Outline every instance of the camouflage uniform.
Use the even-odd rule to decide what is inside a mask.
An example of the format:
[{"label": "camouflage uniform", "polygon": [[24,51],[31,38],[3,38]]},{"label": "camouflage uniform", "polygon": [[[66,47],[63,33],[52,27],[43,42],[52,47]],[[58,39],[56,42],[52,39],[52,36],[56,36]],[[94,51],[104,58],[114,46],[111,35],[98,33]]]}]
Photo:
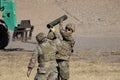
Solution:
[{"label": "camouflage uniform", "polygon": [[[73,47],[75,43],[75,42],[71,34],[67,33],[65,29],[63,29],[63,25],[62,27],[61,23],[59,27],[60,33],[63,39],[62,43],[62,47],[59,51],[57,55],[56,53],[56,58],[58,65],[58,80],[60,80],[61,77],[61,80],[68,80],[69,78],[69,59],[73,51]],[[73,24],[67,24],[66,26],[66,30],[68,27],[68,29],[72,29],[74,33],[75,29]]]},{"label": "camouflage uniform", "polygon": [[58,64],[58,80],[61,80],[59,79],[64,80],[68,80],[69,78],[69,59],[72,52],[70,52],[74,50],[72,48],[74,44],[74,40],[71,35],[72,34],[69,34],[64,30],[62,26],[60,26],[60,32],[63,38],[63,40],[61,40],[57,38],[57,34],[54,32],[50,31],[48,34],[48,38],[54,41],[56,44],[58,51],[56,54],[56,60]]},{"label": "camouflage uniform", "polygon": [[31,58],[28,66],[28,70],[32,70],[35,65],[35,62],[38,61],[38,66],[36,75],[34,79],[35,80],[56,80],[57,76],[58,72],[57,74],[57,68],[56,67],[57,65],[55,57],[55,54],[57,51],[55,44],[54,45],[53,41],[47,39],[44,41],[42,40],[46,37],[42,38],[39,38],[41,36],[37,35],[38,37],[38,38],[36,37],[37,40],[41,40],[39,44],[35,50]]},{"label": "camouflage uniform", "polygon": [[72,46],[72,49],[75,43],[74,39],[70,33],[69,35],[68,31],[67,33],[65,29],[70,29],[74,30],[72,31],[75,32],[75,29],[74,24],[70,23],[66,25],[66,26],[64,30],[62,24],[60,24],[59,28],[61,36],[62,36],[63,40],[67,42],[69,45],[70,43],[71,48]]},{"label": "camouflage uniform", "polygon": [[69,46],[69,44],[64,41],[61,41],[62,46],[60,46],[57,54],[56,55],[56,60],[58,64],[58,80],[60,80],[61,77],[61,80],[68,80],[69,78],[69,61],[71,54],[71,46]]}]

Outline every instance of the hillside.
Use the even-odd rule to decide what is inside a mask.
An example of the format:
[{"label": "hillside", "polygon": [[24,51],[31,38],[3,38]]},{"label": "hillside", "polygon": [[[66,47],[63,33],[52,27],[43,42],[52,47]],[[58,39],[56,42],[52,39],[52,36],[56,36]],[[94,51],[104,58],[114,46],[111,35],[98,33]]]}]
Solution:
[{"label": "hillside", "polygon": [[90,0],[92,1],[86,0],[15,0],[16,2],[17,8],[17,12],[18,22],[23,19],[30,19],[33,25],[35,25],[35,29],[34,34],[38,33],[38,29],[40,33],[40,31],[46,31],[46,24],[59,17],[65,14],[69,16],[68,20],[65,21],[65,24],[71,22],[76,24],[76,31],[75,35],[77,35],[79,32],[79,36],[119,36],[120,34],[120,26],[119,28],[120,22],[120,9],[119,11],[120,4],[120,0]]}]

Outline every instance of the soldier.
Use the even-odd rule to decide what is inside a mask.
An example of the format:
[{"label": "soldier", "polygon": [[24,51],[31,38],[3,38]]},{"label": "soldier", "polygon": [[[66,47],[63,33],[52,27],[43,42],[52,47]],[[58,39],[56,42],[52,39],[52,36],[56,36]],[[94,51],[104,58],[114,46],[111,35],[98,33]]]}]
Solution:
[{"label": "soldier", "polygon": [[59,25],[59,27],[60,33],[63,39],[62,43],[62,47],[58,52],[56,55],[56,60],[58,64],[58,80],[60,80],[61,77],[61,80],[69,80],[69,61],[70,57],[73,52],[73,47],[75,43],[73,36],[72,38],[72,33],[75,32],[75,28],[74,24],[70,23],[66,25],[65,29],[63,29],[62,23],[62,19]]},{"label": "soldier", "polygon": [[[74,43],[74,39],[73,39],[71,34],[75,31],[74,30],[73,28],[72,30],[73,24],[69,24],[66,26],[66,30],[65,31],[60,23],[60,32],[63,38],[63,40],[56,40],[59,39],[55,37],[57,37],[56,31],[55,33],[55,29],[53,33],[53,31],[49,31],[48,36],[49,39],[53,40],[56,44],[58,51],[56,54],[56,60],[58,64],[58,80],[68,80],[69,78],[69,60],[70,56],[73,51],[73,46],[75,42]],[[69,29],[71,30],[68,30]]]},{"label": "soldier", "polygon": [[62,23],[63,22],[62,19],[59,25],[59,30],[62,37],[64,41],[66,41],[69,45],[70,43],[71,48],[72,46],[72,49],[75,43],[73,36],[72,38],[72,33],[75,32],[75,25],[72,23],[68,23],[65,28],[64,30]]},{"label": "soldier", "polygon": [[56,67],[57,65],[55,57],[55,54],[57,51],[55,44],[54,45],[53,41],[47,39],[47,38],[44,33],[39,33],[36,37],[36,39],[38,43],[38,45],[30,60],[28,67],[27,77],[29,77],[30,74],[32,70],[35,65],[35,62],[38,61],[38,66],[36,75],[34,79],[35,80],[56,80],[57,76],[58,72],[57,74],[57,69]]}]

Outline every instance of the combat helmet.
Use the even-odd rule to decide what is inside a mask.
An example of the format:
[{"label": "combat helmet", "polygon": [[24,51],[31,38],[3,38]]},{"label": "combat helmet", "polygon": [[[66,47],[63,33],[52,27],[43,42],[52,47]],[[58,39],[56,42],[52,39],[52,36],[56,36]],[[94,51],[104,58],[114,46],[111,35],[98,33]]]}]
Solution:
[{"label": "combat helmet", "polygon": [[45,40],[46,37],[44,33],[40,33],[36,35],[36,39],[38,42],[42,42],[44,38]]},{"label": "combat helmet", "polygon": [[66,29],[71,29],[74,33],[75,31],[75,25],[72,23],[68,23],[65,28]]}]

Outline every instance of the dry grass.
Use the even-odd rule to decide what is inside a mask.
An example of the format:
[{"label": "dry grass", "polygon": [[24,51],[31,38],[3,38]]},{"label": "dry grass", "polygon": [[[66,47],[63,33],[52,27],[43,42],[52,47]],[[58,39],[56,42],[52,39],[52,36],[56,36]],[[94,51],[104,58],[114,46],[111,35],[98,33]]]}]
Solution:
[{"label": "dry grass", "polygon": [[[1,57],[0,64],[1,69],[0,72],[0,79],[3,80],[9,80],[7,79],[12,80],[27,80],[27,79],[26,75],[28,62],[30,58],[30,53],[26,52],[10,52],[4,53],[6,52],[2,53],[0,51],[1,56],[0,57]],[[34,72],[35,74],[35,71],[33,71],[32,76]],[[30,77],[33,78],[33,76]]]},{"label": "dry grass", "polygon": [[[81,58],[75,60],[71,59],[70,64],[70,80],[120,80],[120,69],[119,65],[120,65],[119,63],[107,63],[101,62],[96,60],[92,62],[88,60],[85,58],[83,58],[90,55],[87,55],[91,53],[85,53],[88,54],[83,56],[85,57]],[[8,52],[0,51],[0,80],[9,80],[7,79],[12,80],[33,80],[34,76],[35,75],[37,66],[35,68],[32,72],[31,76],[29,77],[31,78],[28,78],[26,77],[27,67],[31,54],[31,52],[26,52],[14,51]],[[82,55],[84,53],[80,53],[80,52],[78,53]],[[80,55],[76,56],[79,57],[80,57]],[[73,56],[74,58],[74,55]]]},{"label": "dry grass", "polygon": [[73,61],[69,64],[71,64],[71,76],[70,80],[120,80],[120,75],[119,77],[120,73],[120,68],[117,66],[113,66],[108,64],[104,64],[98,63],[97,64],[93,63],[88,63],[84,61]]}]

